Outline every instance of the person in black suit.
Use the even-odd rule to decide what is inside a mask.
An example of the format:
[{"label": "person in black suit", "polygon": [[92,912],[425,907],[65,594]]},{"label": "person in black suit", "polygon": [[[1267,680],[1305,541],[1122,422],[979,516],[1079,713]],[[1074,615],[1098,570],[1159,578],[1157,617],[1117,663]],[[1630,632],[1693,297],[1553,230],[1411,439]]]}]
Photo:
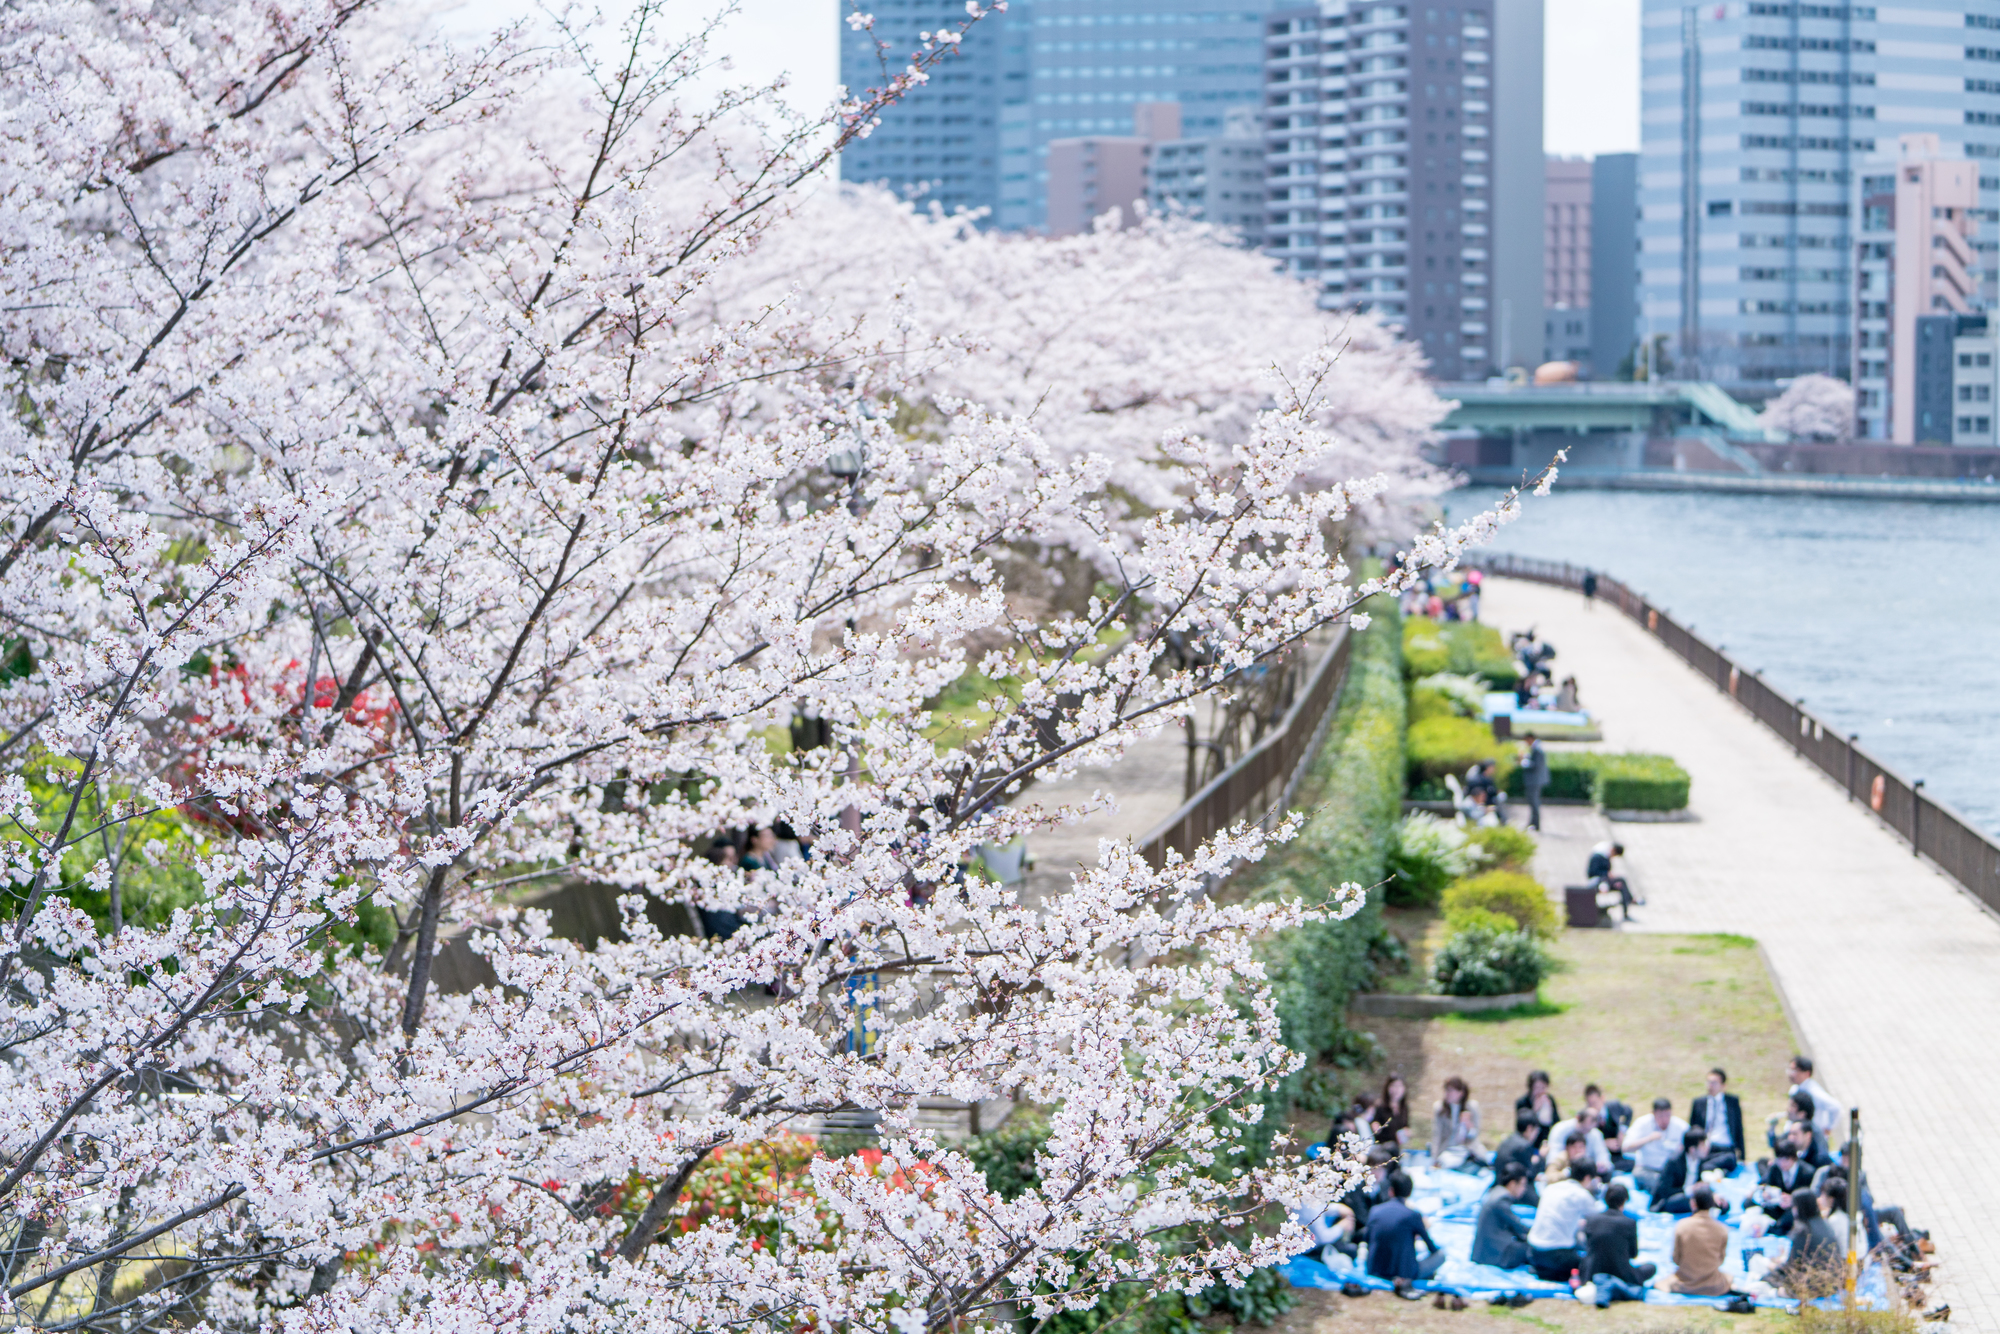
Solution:
[{"label": "person in black suit", "polygon": [[[1707,1151],[1705,1131],[1692,1125],[1685,1134],[1683,1153],[1668,1160],[1661,1171],[1656,1189],[1651,1193],[1651,1211],[1684,1214],[1692,1212],[1691,1191],[1714,1159]],[[1718,1214],[1727,1208],[1726,1202],[1717,1199],[1715,1207]],[[1735,1160],[1731,1157],[1728,1161],[1733,1170]]]},{"label": "person in black suit", "polygon": [[[1740,1102],[1737,1096],[1726,1091],[1727,1075],[1719,1066],[1708,1072],[1706,1093],[1693,1099],[1688,1118],[1690,1127],[1704,1130],[1711,1157],[1718,1157],[1725,1151],[1736,1161],[1747,1151]],[[1733,1172],[1734,1162],[1724,1170]]]},{"label": "person in black suit", "polygon": [[1483,1199],[1477,1219],[1471,1257],[1472,1263],[1504,1269],[1516,1268],[1529,1262],[1529,1248],[1526,1241],[1530,1228],[1514,1211],[1515,1204],[1524,1203],[1529,1181],[1520,1163],[1511,1162],[1497,1168],[1497,1184]]},{"label": "person in black suit", "polygon": [[1781,1140],[1775,1151],[1775,1159],[1763,1169],[1756,1197],[1761,1206],[1773,1215],[1771,1229],[1772,1235],[1782,1235],[1788,1232],[1794,1220],[1791,1207],[1792,1192],[1812,1185],[1813,1172],[1800,1162],[1797,1147],[1788,1139]]},{"label": "person in black suit", "polygon": [[1615,1181],[1605,1188],[1603,1211],[1588,1218],[1583,1224],[1584,1274],[1596,1287],[1596,1305],[1603,1310],[1614,1300],[1644,1301],[1643,1286],[1658,1273],[1655,1263],[1635,1263],[1639,1245],[1636,1219],[1622,1212],[1629,1197],[1626,1186]]}]

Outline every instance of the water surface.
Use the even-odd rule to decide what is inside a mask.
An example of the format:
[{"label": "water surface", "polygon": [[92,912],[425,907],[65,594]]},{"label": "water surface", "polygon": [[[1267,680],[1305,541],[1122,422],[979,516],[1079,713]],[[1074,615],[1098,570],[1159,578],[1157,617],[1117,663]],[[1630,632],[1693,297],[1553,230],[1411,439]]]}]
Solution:
[{"label": "water surface", "polygon": [[[1989,832],[2000,836],[2000,533],[2000,505],[1582,490],[1563,492],[1528,501],[1522,519],[1502,529],[1492,548],[1591,566],[1619,577],[1780,689],[1844,732],[1860,734],[1865,749]],[[1474,487],[1446,497],[1454,518],[1472,514],[1498,493]]]}]

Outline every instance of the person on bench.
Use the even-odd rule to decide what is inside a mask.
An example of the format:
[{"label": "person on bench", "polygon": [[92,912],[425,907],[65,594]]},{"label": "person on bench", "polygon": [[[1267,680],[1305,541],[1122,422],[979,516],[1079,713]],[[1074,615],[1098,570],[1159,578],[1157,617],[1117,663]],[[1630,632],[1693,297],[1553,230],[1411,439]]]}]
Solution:
[{"label": "person on bench", "polygon": [[1527,1240],[1531,1228],[1515,1212],[1514,1206],[1524,1200],[1529,1188],[1527,1173],[1519,1162],[1510,1162],[1499,1168],[1497,1185],[1487,1193],[1480,1207],[1471,1254],[1472,1263],[1503,1269],[1516,1268],[1528,1263],[1530,1250]]},{"label": "person on bench", "polygon": [[1604,1211],[1588,1218],[1583,1225],[1583,1237],[1586,1254],[1586,1276],[1596,1287],[1596,1305],[1603,1310],[1615,1300],[1644,1301],[1643,1287],[1659,1272],[1654,1263],[1635,1263],[1639,1250],[1637,1219],[1623,1212],[1630,1195],[1625,1185],[1615,1181],[1604,1189]]},{"label": "person on bench", "polygon": [[[1687,1214],[1698,1208],[1693,1202],[1693,1188],[1701,1183],[1701,1173],[1712,1168],[1733,1172],[1735,1165],[1734,1156],[1726,1153],[1719,1156],[1708,1153],[1705,1132],[1699,1127],[1690,1126],[1684,1134],[1682,1153],[1668,1160],[1661,1170],[1656,1187],[1651,1196],[1651,1209],[1656,1212]],[[1718,1211],[1727,1211],[1727,1202],[1718,1202]]]},{"label": "person on bench", "polygon": [[1581,1268],[1585,1257],[1580,1243],[1584,1221],[1602,1208],[1592,1189],[1598,1178],[1597,1166],[1584,1155],[1572,1161],[1569,1177],[1545,1188],[1528,1236],[1530,1263],[1539,1278],[1555,1282],[1566,1282],[1572,1272]]},{"label": "person on bench", "polygon": [[1587,864],[1586,879],[1598,892],[1614,892],[1618,894],[1624,919],[1630,921],[1630,908],[1638,901],[1643,907],[1643,901],[1636,900],[1626,879],[1613,873],[1615,860],[1623,856],[1625,851],[1621,843],[1606,841],[1592,847]]},{"label": "person on bench", "polygon": [[[1399,1169],[1389,1176],[1390,1198],[1369,1211],[1366,1234],[1368,1252],[1366,1269],[1370,1276],[1393,1280],[1398,1288],[1406,1287],[1411,1280],[1429,1280],[1445,1264],[1446,1254],[1429,1235],[1422,1215],[1406,1203],[1413,1189],[1412,1179]],[[1420,1238],[1430,1250],[1421,1262],[1417,1257],[1416,1242]]]}]

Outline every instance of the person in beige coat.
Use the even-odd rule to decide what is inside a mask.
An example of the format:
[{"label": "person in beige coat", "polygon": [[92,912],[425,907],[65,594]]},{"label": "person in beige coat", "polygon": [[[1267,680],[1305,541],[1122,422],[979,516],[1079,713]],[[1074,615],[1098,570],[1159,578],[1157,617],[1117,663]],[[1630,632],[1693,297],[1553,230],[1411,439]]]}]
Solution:
[{"label": "person in beige coat", "polygon": [[1672,1291],[1690,1295],[1725,1296],[1732,1288],[1723,1268],[1727,1247],[1727,1230],[1712,1214],[1715,1201],[1713,1190],[1707,1183],[1698,1183],[1689,1193],[1689,1201],[1694,1207],[1693,1212],[1675,1226],[1673,1245],[1674,1274],[1662,1286]]}]

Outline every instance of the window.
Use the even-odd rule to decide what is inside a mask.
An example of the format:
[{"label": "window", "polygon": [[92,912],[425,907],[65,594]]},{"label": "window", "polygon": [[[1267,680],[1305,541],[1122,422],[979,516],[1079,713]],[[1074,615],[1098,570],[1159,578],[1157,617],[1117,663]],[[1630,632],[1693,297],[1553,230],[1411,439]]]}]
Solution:
[{"label": "window", "polygon": [[1726,200],[1710,200],[1707,205],[1707,216],[1712,217],[1726,217],[1732,215],[1732,201]]}]

